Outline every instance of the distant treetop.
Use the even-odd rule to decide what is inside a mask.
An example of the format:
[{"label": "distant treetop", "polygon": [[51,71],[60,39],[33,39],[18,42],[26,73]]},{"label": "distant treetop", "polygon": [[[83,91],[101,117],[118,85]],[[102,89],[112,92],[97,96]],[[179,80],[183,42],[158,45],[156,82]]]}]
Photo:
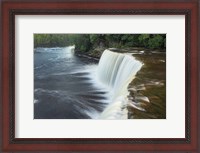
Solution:
[{"label": "distant treetop", "polygon": [[115,48],[136,47],[143,47],[149,49],[165,49],[166,47],[166,34],[34,34],[34,47],[63,47],[76,44],[76,49],[85,52],[97,47],[111,48],[115,47]]}]

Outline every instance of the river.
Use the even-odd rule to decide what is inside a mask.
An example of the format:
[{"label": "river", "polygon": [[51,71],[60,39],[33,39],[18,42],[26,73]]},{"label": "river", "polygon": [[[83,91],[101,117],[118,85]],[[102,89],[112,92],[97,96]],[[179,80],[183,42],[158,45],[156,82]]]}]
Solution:
[{"label": "river", "polygon": [[97,68],[97,64],[94,62],[84,58],[76,57],[70,47],[64,48],[36,48],[34,51],[34,119],[82,119],[97,118],[106,106],[108,102],[106,97],[107,91],[103,88],[96,85],[93,81],[93,76],[94,72]]},{"label": "river", "polygon": [[38,48],[34,49],[34,119],[117,119],[140,118],[166,118],[166,64],[165,53],[150,51],[129,51],[121,53],[117,53],[109,50],[105,50],[100,58],[99,62],[87,58],[74,55],[74,46],[58,48]]}]

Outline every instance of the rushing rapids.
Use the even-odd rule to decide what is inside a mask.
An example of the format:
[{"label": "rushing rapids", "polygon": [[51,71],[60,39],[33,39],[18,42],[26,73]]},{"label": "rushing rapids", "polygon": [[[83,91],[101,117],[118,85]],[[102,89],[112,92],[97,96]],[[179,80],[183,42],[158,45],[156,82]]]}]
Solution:
[{"label": "rushing rapids", "polygon": [[109,104],[101,114],[99,118],[102,119],[127,119],[127,114],[128,114],[126,106],[127,106],[128,101],[127,97],[129,94],[127,88],[129,84],[134,78],[137,72],[141,69],[142,65],[142,63],[131,56],[126,54],[118,53],[113,52],[109,50],[105,50],[100,59],[97,72],[98,81],[99,81],[108,88],[109,92],[109,98],[111,102]]},{"label": "rushing rapids", "polygon": [[129,93],[127,89],[128,86],[142,66],[143,64],[130,55],[113,52],[109,50],[105,50],[101,57],[98,65],[85,58],[74,56],[74,52],[75,46],[68,46],[70,47],[58,48],[36,48],[34,51],[34,118],[37,119],[127,119],[128,112],[127,111],[128,97]]}]

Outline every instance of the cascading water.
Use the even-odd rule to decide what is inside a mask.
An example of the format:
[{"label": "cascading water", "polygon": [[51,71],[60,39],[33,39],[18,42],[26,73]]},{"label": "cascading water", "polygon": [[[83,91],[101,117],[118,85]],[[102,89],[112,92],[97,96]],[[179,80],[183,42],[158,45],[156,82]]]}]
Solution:
[{"label": "cascading water", "polygon": [[127,119],[127,111],[126,106],[128,101],[127,97],[129,94],[127,88],[129,84],[134,78],[137,72],[141,69],[142,65],[142,63],[131,56],[126,54],[116,53],[109,50],[105,50],[100,59],[98,67],[97,74],[98,80],[108,88],[110,94],[109,98],[111,102],[110,103],[105,109],[102,113],[99,118],[102,119]]},{"label": "cascading water", "polygon": [[88,118],[97,119],[127,119],[127,112],[126,105],[128,102],[127,96],[129,94],[127,87],[143,64],[130,55],[117,53],[107,50],[105,50],[100,60],[98,65],[87,60],[87,59],[74,56],[74,52],[75,46],[68,46],[70,47],[58,48],[36,48],[34,52],[34,119],[90,119]]},{"label": "cascading water", "polygon": [[71,46],[65,48],[66,54],[68,58],[72,58],[74,55],[75,45]]}]

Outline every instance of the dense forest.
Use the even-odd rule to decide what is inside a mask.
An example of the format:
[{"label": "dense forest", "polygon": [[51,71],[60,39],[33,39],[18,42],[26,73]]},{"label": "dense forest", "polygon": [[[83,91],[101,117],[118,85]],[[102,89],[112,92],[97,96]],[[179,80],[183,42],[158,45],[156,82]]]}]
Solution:
[{"label": "dense forest", "polygon": [[76,46],[76,50],[83,52],[87,52],[93,49],[98,47],[103,48],[114,48],[112,47],[118,48],[141,47],[149,49],[165,49],[166,47],[166,34],[34,34],[34,47],[63,47],[71,45],[75,45]]}]

